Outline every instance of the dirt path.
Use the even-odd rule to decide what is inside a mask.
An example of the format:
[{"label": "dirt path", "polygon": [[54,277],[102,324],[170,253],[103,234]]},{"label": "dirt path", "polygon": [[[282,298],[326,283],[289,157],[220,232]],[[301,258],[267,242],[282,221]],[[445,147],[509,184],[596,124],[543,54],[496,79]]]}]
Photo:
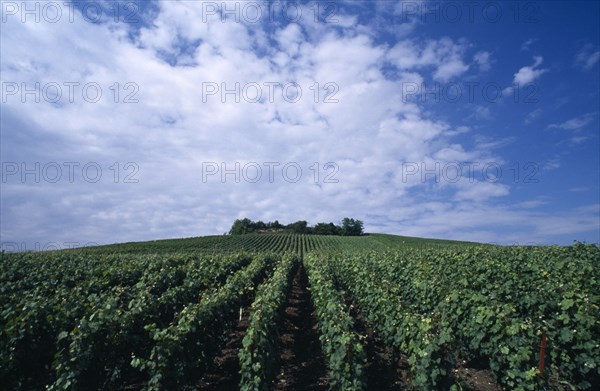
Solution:
[{"label": "dirt path", "polygon": [[247,307],[243,312],[241,320],[237,321],[236,325],[229,335],[226,343],[220,355],[215,360],[216,365],[214,369],[204,374],[197,385],[197,389],[208,391],[235,390],[239,390],[240,377],[239,373],[240,369],[238,354],[239,350],[242,346],[242,341],[245,335],[249,320],[249,310]]},{"label": "dirt path", "polygon": [[319,391],[328,389],[328,379],[326,362],[321,350],[314,310],[308,289],[308,281],[306,273],[303,267],[299,267],[293,280],[285,316],[282,333],[280,337],[280,352],[281,364],[272,388],[277,391],[290,390],[304,390]]}]

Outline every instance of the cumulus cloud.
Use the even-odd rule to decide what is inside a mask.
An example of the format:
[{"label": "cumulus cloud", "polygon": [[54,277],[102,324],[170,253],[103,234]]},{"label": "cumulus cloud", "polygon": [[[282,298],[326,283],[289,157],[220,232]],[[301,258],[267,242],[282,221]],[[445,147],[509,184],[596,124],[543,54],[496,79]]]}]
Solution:
[{"label": "cumulus cloud", "polygon": [[[130,25],[118,23],[93,24],[79,18],[73,23],[29,25],[13,21],[6,26],[7,34],[3,36],[3,78],[16,81],[97,83],[104,92],[104,99],[92,104],[80,99],[64,104],[9,101],[2,119],[4,160],[29,164],[55,162],[77,162],[79,168],[90,161],[101,168],[104,179],[94,183],[80,177],[68,185],[15,180],[3,186],[3,240],[24,239],[40,240],[59,234],[59,241],[79,240],[108,242],[223,232],[235,217],[295,219],[294,210],[310,210],[317,201],[323,211],[302,218],[338,219],[336,210],[352,210],[358,198],[377,211],[404,192],[398,168],[402,160],[422,161],[432,150],[432,142],[450,127],[445,123],[424,117],[417,105],[401,101],[399,84],[419,76],[408,72],[398,80],[386,80],[379,67],[387,49],[365,34],[346,33],[341,26],[315,25],[313,19],[303,24],[257,26],[221,21],[218,14],[204,24],[201,2],[161,2],[155,19],[132,34]],[[293,103],[284,95],[283,84],[294,83],[303,91]],[[26,209],[41,228],[34,230],[20,218]],[[63,218],[59,228],[52,204],[62,202]],[[256,183],[247,180],[259,166],[262,178]],[[119,103],[112,101],[114,83],[119,83]],[[122,181],[135,167],[134,184]],[[136,103],[121,102],[133,90]],[[247,96],[256,96],[256,85],[263,96],[254,103]],[[18,144],[16,139],[27,135],[31,144]],[[20,201],[24,189],[28,189],[29,201]],[[204,177],[207,166],[219,172]],[[293,177],[296,167],[302,171],[299,180]],[[120,177],[115,184],[113,177],[118,168]],[[24,128],[18,122],[30,117]],[[290,162],[292,171],[281,171]],[[434,50],[444,52],[444,43]],[[133,82],[131,91],[124,84]],[[384,102],[370,106],[365,102]]]},{"label": "cumulus cloud", "polygon": [[[263,20],[258,23],[222,19],[221,13],[206,14],[206,2],[158,2],[150,15],[140,15],[145,22],[135,26],[109,18],[94,24],[77,15],[72,22],[65,18],[58,23],[21,23],[20,18],[10,18],[2,27],[2,78],[36,91],[22,99],[20,91],[5,98],[0,119],[2,161],[16,171],[2,182],[1,240],[7,241],[103,243],[224,233],[236,217],[290,222],[300,218],[316,221],[335,221],[347,214],[390,232],[467,239],[474,228],[490,224],[524,224],[518,214],[502,214],[502,207],[491,205],[511,192],[506,184],[479,181],[455,184],[446,182],[434,187],[418,173],[407,177],[405,167],[421,169],[423,164],[481,161],[491,158],[490,150],[506,144],[506,140],[478,139],[474,129],[436,115],[420,104],[403,100],[402,85],[432,79],[445,82],[459,78],[469,70],[471,44],[465,40],[403,38],[391,45],[377,38],[382,31],[348,11],[339,12],[337,24],[313,19],[310,5],[302,6],[304,18],[297,23]],[[488,52],[479,50],[473,60],[482,71],[490,64]],[[492,208],[492,215],[471,210],[472,203]],[[58,164],[63,176],[53,183],[52,179]],[[92,97],[96,85],[103,92],[96,102]],[[58,84],[62,89],[62,100],[52,94]],[[530,71],[541,71],[536,60]],[[69,101],[69,86],[76,92]],[[95,87],[82,94],[85,85]],[[485,234],[471,239],[487,239]]]}]

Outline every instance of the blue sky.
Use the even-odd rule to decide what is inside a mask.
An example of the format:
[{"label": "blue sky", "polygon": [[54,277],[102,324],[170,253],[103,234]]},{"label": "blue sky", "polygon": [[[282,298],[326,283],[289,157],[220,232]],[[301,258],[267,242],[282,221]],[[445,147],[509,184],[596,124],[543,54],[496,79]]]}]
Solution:
[{"label": "blue sky", "polygon": [[600,242],[600,158],[599,119],[600,6],[598,2],[534,2],[328,1],[226,2],[196,1],[124,2],[94,1],[73,3],[2,1],[0,64],[2,86],[0,145],[2,167],[0,231],[3,249],[38,249],[226,233],[234,219],[248,217],[257,220],[339,222],[345,215],[363,220],[367,231],[510,244],[570,244],[573,240]]}]

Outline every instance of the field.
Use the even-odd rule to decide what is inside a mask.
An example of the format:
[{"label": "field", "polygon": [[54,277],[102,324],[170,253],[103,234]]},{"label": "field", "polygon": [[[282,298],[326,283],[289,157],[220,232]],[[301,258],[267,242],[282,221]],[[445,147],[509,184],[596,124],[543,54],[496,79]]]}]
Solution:
[{"label": "field", "polygon": [[2,253],[0,265],[0,382],[6,390],[182,390],[189,389],[212,390],[381,390],[404,389],[427,390],[563,390],[600,389],[600,248],[583,244],[560,247],[506,247],[385,235],[353,237],[281,234],[252,234],[167,240],[38,253]]}]

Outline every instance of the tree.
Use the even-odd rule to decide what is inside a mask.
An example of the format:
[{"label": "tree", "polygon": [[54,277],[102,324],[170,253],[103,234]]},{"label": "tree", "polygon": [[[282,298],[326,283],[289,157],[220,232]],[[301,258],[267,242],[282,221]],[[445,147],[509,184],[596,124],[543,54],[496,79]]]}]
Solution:
[{"label": "tree", "polygon": [[233,224],[232,227],[229,232],[230,235],[240,235],[249,233],[254,232],[255,228],[254,229],[254,224],[250,219],[246,218],[242,220],[236,219]]},{"label": "tree", "polygon": [[285,227],[277,221],[279,220],[274,220],[276,221],[267,223],[267,228],[277,229],[281,229]]},{"label": "tree", "polygon": [[342,235],[349,236],[359,236],[363,234],[363,222],[361,221],[346,217],[342,221],[341,229]]},{"label": "tree", "polygon": [[333,235],[340,235],[342,230],[340,226],[336,225],[331,222],[329,224],[330,234]]},{"label": "tree", "polygon": [[313,233],[319,235],[338,235],[341,229],[340,227],[335,225],[332,223],[317,223],[313,229]]},{"label": "tree", "polygon": [[255,223],[254,222],[254,226],[255,230],[263,230],[267,228],[267,224],[265,224],[262,220],[261,222],[260,220]]},{"label": "tree", "polygon": [[295,233],[302,234],[309,233],[309,229],[306,227],[308,226],[307,221],[302,220],[288,225],[286,228],[289,229]]}]

